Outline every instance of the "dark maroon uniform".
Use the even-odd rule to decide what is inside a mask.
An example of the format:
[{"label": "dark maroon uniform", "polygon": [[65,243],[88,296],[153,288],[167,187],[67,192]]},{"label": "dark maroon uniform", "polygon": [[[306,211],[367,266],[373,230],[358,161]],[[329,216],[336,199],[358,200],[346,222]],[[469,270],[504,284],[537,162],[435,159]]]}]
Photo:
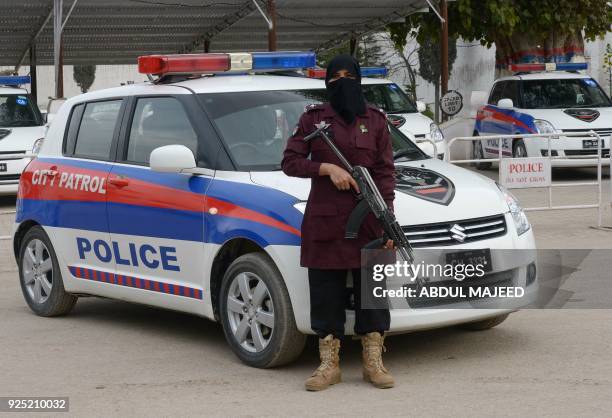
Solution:
[{"label": "dark maroon uniform", "polygon": [[320,163],[331,163],[344,168],[339,160],[321,138],[317,138],[307,143],[303,141],[304,137],[316,129],[315,125],[322,121],[331,124],[332,139],[340,150],[353,165],[359,165],[368,168],[385,201],[392,208],[395,186],[393,153],[385,115],[380,110],[368,105],[364,114],[359,114],[350,125],[334,111],[330,104],[310,105],[301,118],[293,136],[289,139],[282,163],[282,170],[289,176],[312,178],[312,185],[302,225],[301,266],[317,269],[360,269],[360,252],[362,247],[369,242],[382,236],[382,229],[373,215],[369,214],[361,228],[358,239],[344,239],[346,221],[357,203],[353,190],[341,191],[336,188],[329,176],[319,176]]}]

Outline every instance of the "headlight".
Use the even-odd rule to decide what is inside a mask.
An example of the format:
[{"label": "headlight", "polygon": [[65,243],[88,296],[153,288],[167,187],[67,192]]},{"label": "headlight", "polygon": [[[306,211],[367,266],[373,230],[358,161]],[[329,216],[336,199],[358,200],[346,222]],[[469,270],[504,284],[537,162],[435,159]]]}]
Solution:
[{"label": "headlight", "polygon": [[543,134],[554,134],[559,133],[554,127],[551,123],[545,120],[534,120],[534,123],[536,127],[538,133]]},{"label": "headlight", "polygon": [[522,235],[530,229],[530,224],[524,212],[518,202],[515,196],[511,194],[508,190],[499,184],[496,183],[498,187],[504,196],[510,212],[512,216],[518,235]]},{"label": "headlight", "polygon": [[305,213],[305,210],[307,202],[306,201],[302,201],[295,204],[294,203],[294,207],[298,210],[303,214]]},{"label": "headlight", "polygon": [[42,146],[44,139],[45,138],[40,138],[35,141],[35,142],[32,149],[32,154],[38,154]]},{"label": "headlight", "polygon": [[433,123],[431,123],[430,128],[430,135],[431,139],[435,142],[441,142],[444,140],[444,136],[437,124]]}]

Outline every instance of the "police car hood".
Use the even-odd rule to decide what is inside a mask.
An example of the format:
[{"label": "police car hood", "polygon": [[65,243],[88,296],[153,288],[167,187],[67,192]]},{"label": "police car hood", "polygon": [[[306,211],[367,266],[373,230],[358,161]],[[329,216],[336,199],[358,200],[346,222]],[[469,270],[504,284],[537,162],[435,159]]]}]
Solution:
[{"label": "police car hood", "polygon": [[406,113],[404,114],[397,114],[395,115],[400,116],[406,120],[406,121],[399,129],[404,135],[408,136],[411,140],[415,141],[415,135],[423,135],[430,134],[432,120],[426,116],[420,113]]},{"label": "police car hood", "polygon": [[23,127],[4,127],[0,126],[0,152],[11,151],[31,151],[35,141],[44,136],[45,126]]},{"label": "police car hood", "polygon": [[[508,212],[508,207],[500,191],[491,179],[473,172],[435,159],[428,159],[414,162],[400,162],[396,165],[397,177],[396,197],[394,203],[395,213],[401,225],[408,225],[450,221],[490,216]],[[273,188],[293,196],[300,201],[307,200],[310,188],[310,180],[286,176],[282,171],[274,172],[251,172],[251,178],[254,183]]]},{"label": "police car hood", "polygon": [[[536,119],[546,120],[551,123],[555,129],[561,130],[572,129],[583,129],[587,131],[591,129],[608,129],[612,128],[612,107],[590,107],[586,108],[556,109],[531,109],[524,111]],[[580,119],[581,116],[589,119],[598,113],[599,114],[595,119],[589,122]],[[580,112],[587,112],[583,115],[580,115]]]}]

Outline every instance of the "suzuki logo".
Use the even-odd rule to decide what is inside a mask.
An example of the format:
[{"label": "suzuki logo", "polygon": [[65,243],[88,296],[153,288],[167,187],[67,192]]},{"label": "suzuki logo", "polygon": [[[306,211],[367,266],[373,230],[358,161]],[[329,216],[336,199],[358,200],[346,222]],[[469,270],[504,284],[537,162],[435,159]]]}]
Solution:
[{"label": "suzuki logo", "polygon": [[464,242],[467,237],[467,235],[464,231],[466,229],[457,224],[454,224],[450,229],[449,231],[451,235],[452,238],[459,242]]}]

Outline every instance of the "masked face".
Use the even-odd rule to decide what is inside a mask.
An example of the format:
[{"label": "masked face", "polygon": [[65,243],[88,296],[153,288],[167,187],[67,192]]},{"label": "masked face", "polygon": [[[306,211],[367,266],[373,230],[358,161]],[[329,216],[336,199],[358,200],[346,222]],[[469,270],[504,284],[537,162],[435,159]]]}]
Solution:
[{"label": "masked face", "polygon": [[346,55],[341,55],[334,58],[327,67],[326,83],[329,100],[332,107],[347,123],[351,124],[355,119],[357,115],[365,113],[366,109],[365,99],[362,92],[361,85],[360,67],[358,63],[352,56]]}]

